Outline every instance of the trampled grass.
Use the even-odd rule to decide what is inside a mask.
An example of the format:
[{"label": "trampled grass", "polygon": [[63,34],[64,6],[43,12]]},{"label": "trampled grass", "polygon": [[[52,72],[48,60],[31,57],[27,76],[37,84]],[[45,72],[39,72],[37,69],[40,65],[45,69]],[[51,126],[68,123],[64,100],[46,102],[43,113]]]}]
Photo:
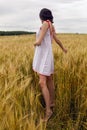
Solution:
[{"label": "trampled grass", "polygon": [[0,37],[0,130],[87,130],[87,35],[75,34],[59,34],[58,36],[59,38],[62,42],[64,46],[68,49],[68,53],[64,54],[57,44],[56,45],[53,41],[53,48],[55,67],[54,77],[55,91],[55,96],[56,104],[53,117],[51,118],[47,124],[43,124],[41,121],[41,117],[44,113],[44,109],[41,103],[41,93],[39,88],[38,79],[38,75],[32,71],[32,61],[34,53],[34,50],[33,43],[35,39],[35,35],[29,35],[23,36],[25,35],[17,36],[8,36]]}]

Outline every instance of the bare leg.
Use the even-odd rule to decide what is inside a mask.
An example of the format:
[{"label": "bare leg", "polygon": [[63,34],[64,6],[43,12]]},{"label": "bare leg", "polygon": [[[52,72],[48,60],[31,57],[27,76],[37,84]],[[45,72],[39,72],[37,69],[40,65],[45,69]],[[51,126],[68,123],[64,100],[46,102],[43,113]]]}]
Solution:
[{"label": "bare leg", "polygon": [[47,85],[49,90],[50,96],[50,107],[53,107],[55,104],[55,99],[54,88],[54,84],[52,75],[48,77],[47,78]]},{"label": "bare leg", "polygon": [[47,78],[46,76],[40,75],[39,74],[40,81],[39,82],[43,96],[46,104],[46,111],[45,120],[48,120],[52,114],[52,110],[50,108],[50,97],[49,90],[48,90],[46,82]]}]

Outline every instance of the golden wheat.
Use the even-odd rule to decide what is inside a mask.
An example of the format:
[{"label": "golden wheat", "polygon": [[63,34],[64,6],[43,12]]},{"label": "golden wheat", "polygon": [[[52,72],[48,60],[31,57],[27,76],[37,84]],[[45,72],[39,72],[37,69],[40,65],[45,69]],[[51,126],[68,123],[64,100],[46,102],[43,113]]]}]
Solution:
[{"label": "golden wheat", "polygon": [[54,114],[52,118],[47,124],[43,124],[41,121],[41,116],[43,116],[44,110],[44,108],[42,104],[40,99],[41,97],[41,93],[39,89],[38,80],[38,75],[32,71],[32,61],[34,53],[34,50],[33,43],[35,39],[35,35],[9,36],[10,37],[4,36],[5,37],[0,37],[0,130],[86,130],[87,128],[87,35],[74,34],[61,34],[57,36],[59,37],[59,38],[67,49],[68,49],[68,53],[64,54],[57,44],[56,45],[53,41],[53,48],[55,67],[54,77],[55,91],[55,95],[56,105]]}]

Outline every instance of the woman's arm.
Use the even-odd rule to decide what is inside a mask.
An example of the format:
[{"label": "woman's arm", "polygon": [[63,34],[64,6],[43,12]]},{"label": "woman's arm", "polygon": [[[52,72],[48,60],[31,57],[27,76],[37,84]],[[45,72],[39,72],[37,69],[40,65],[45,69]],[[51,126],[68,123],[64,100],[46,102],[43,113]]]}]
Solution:
[{"label": "woman's arm", "polygon": [[43,24],[41,28],[39,36],[34,44],[34,46],[39,46],[41,43],[45,35],[48,28],[48,23],[47,22],[43,22]]},{"label": "woman's arm", "polygon": [[66,53],[67,51],[64,47],[59,39],[57,38],[56,33],[54,27],[53,28],[53,38],[58,45],[60,46],[62,50]]}]

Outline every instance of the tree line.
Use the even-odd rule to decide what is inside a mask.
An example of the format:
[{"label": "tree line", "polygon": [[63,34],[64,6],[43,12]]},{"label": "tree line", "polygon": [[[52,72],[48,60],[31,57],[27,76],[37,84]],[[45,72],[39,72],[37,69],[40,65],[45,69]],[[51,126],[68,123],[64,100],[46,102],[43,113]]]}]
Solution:
[{"label": "tree line", "polygon": [[8,35],[6,36],[15,35],[22,35],[31,34],[35,34],[35,32],[22,31],[0,31],[0,36],[4,36]]}]

